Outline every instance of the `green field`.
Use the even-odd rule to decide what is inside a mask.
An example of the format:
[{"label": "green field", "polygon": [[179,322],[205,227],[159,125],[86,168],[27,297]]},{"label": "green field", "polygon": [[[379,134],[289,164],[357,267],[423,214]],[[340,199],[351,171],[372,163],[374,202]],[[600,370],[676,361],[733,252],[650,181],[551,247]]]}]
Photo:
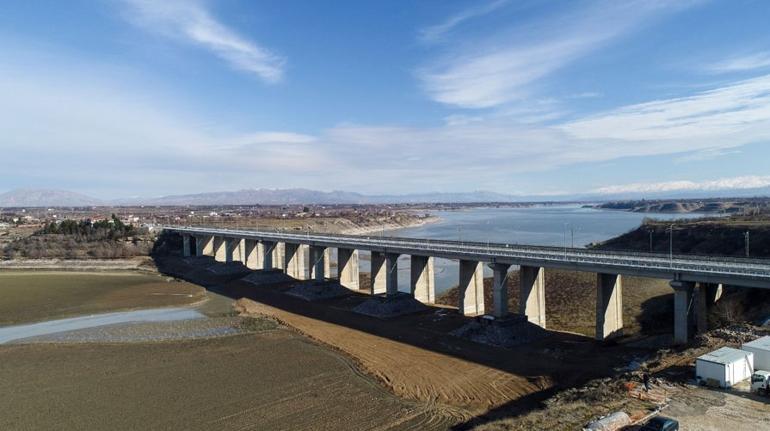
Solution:
[{"label": "green field", "polygon": [[167,278],[159,275],[124,272],[98,273],[33,271],[27,272],[9,271],[0,273],[0,326],[88,314],[130,309],[172,306],[189,304],[205,299],[205,289],[189,283],[176,281],[167,281]]}]

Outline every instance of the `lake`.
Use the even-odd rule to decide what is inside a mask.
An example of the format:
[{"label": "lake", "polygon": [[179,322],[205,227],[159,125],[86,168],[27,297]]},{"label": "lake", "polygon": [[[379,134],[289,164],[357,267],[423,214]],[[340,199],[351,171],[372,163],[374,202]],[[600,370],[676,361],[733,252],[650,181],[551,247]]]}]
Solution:
[{"label": "lake", "polygon": [[[580,205],[569,205],[547,206],[543,205],[523,208],[475,208],[452,211],[434,211],[430,213],[442,219],[438,222],[418,227],[390,231],[385,234],[392,236],[467,241],[529,244],[534,245],[583,247],[593,242],[603,241],[634,229],[640,225],[645,218],[653,218],[665,220],[702,217],[702,214],[680,214],[642,213],[584,208]],[[437,294],[457,285],[459,276],[457,262],[443,259],[435,259],[435,266]],[[409,255],[399,259],[399,289],[405,291],[409,290]],[[369,262],[362,264],[362,271],[369,271]],[[492,271],[485,267],[485,275],[490,276]]]}]

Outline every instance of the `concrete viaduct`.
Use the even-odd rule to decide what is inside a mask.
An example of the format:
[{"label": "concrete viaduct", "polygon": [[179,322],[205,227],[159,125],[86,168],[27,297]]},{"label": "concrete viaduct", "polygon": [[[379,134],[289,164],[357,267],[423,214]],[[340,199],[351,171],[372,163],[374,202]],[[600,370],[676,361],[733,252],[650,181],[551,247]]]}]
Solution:
[{"label": "concrete viaduct", "polygon": [[597,273],[597,290],[596,339],[603,340],[622,334],[622,275],[667,279],[674,291],[674,341],[678,344],[686,343],[693,327],[700,331],[706,328],[705,309],[719,298],[723,285],[752,288],[770,288],[770,261],[729,258],[602,251],[585,249],[386,237],[291,233],[196,227],[163,226],[163,230],[180,234],[183,239],[183,256],[211,256],[221,262],[239,261],[249,268],[266,270],[280,269],[293,278],[323,280],[331,277],[330,264],[331,248],[337,248],[339,284],[359,291],[359,250],[371,251],[371,285],[365,287],[373,294],[395,295],[398,291],[397,262],[400,255],[409,255],[411,260],[410,292],[418,301],[431,304],[435,298],[433,261],[435,257],[459,260],[459,311],[468,317],[486,314],[483,291],[483,264],[489,265],[493,272],[493,306],[490,314],[499,319],[509,315],[507,281],[508,271],[513,265],[520,268],[519,313],[535,324],[546,328],[544,269],[551,268]]}]

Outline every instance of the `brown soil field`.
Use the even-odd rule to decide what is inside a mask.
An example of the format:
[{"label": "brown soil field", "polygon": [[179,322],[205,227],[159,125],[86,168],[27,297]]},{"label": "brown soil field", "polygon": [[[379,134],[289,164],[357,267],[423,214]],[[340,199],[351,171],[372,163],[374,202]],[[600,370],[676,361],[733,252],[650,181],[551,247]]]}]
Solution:
[{"label": "brown soil field", "polygon": [[[449,335],[451,331],[467,323],[468,319],[445,307],[431,307],[426,311],[393,319],[383,320],[358,314],[350,311],[370,296],[359,292],[346,297],[310,302],[284,294],[292,287],[292,283],[257,286],[242,280],[224,277],[219,283],[208,274],[204,283],[220,293],[235,299],[247,298],[238,302],[248,314],[269,316],[328,346],[349,356],[364,372],[374,376],[396,395],[415,401],[433,403],[443,412],[463,420],[459,426],[466,427],[500,417],[518,414],[536,406],[560,387],[566,387],[611,374],[613,367],[626,364],[638,350],[614,345],[603,345],[583,336],[550,331],[545,339],[511,349],[504,349],[476,343]],[[199,272],[182,260],[171,258],[158,264],[162,270],[194,281]]]},{"label": "brown soil field", "polygon": [[389,393],[370,377],[363,375],[344,357],[288,331],[279,329],[260,333],[194,341],[140,344],[12,345],[0,346],[0,430],[56,429],[163,430],[246,430],[447,429],[455,420],[427,404],[404,401]]},{"label": "brown soil field", "polygon": [[[557,270],[545,270],[546,306],[546,324],[549,329],[571,332],[593,337],[595,333],[596,289],[596,275],[591,273]],[[630,335],[637,334],[644,328],[646,332],[669,331],[673,324],[673,292],[667,281],[635,277],[623,277],[623,301],[624,333]],[[513,312],[518,312],[519,302],[519,271],[513,271],[508,275],[509,309]],[[458,290],[454,287],[436,299],[438,303],[450,306],[458,306]],[[492,306],[492,279],[488,278],[484,280],[485,292],[485,304],[489,310]]]},{"label": "brown soil field", "polygon": [[185,305],[203,301],[206,297],[206,291],[202,287],[186,282],[172,280],[165,276],[130,272],[98,272],[8,271],[0,273],[0,325],[9,325],[93,313],[132,309]]}]

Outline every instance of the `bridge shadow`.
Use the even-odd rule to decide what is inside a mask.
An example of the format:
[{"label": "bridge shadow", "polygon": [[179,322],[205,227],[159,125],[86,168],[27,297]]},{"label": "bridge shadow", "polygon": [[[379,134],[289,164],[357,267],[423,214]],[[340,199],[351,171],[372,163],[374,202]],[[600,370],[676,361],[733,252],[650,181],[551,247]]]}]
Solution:
[{"label": "bridge shadow", "polygon": [[170,237],[158,242],[153,254],[154,261],[160,272],[201,285],[207,289],[233,299],[247,298],[283,311],[320,321],[338,325],[419,348],[481,365],[524,378],[532,382],[553,382],[550,386],[509,401],[454,427],[459,430],[467,429],[493,421],[520,416],[532,410],[544,407],[543,401],[562,389],[585,384],[588,380],[616,375],[616,368],[625,366],[631,358],[649,350],[631,348],[613,343],[604,344],[583,336],[548,330],[544,339],[507,349],[478,343],[462,338],[451,336],[449,332],[469,322],[470,318],[464,317],[455,311],[442,307],[429,306],[426,311],[390,319],[378,319],[353,312],[351,308],[372,297],[366,293],[350,291],[345,297],[315,301],[307,301],[284,293],[296,282],[277,283],[261,286],[242,280],[246,275],[267,271],[252,271],[239,263],[217,264],[211,257],[182,258],[177,251],[181,249],[181,240]]}]

